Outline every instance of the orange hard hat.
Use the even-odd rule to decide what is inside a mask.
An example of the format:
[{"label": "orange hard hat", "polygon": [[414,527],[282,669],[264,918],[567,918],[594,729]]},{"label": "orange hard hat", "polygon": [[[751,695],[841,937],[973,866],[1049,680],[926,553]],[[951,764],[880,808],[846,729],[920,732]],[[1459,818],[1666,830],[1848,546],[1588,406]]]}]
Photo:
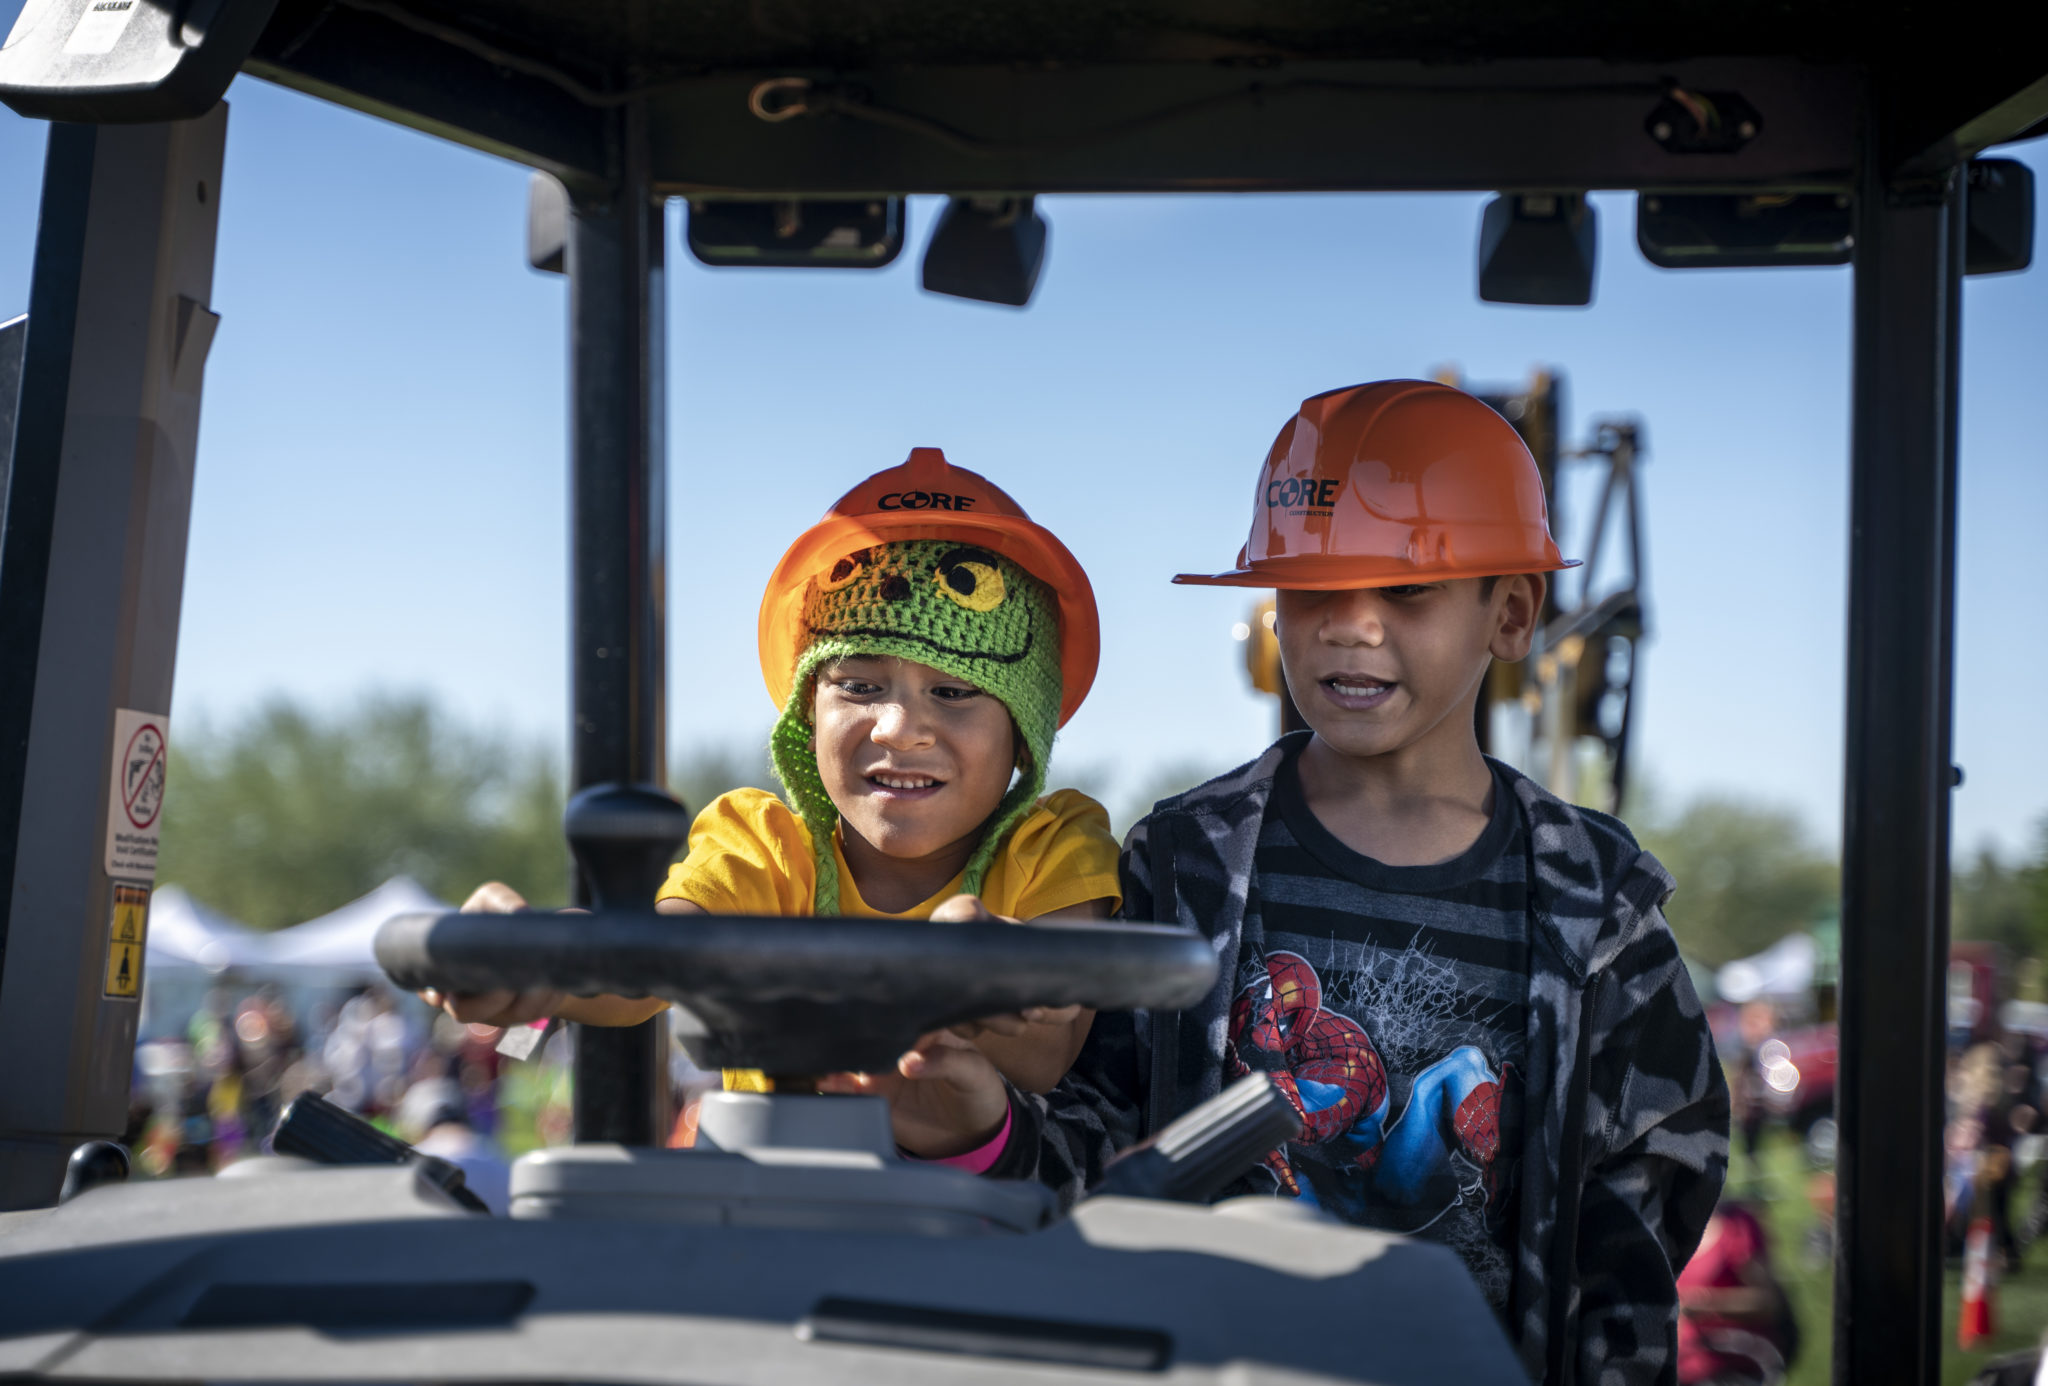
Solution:
[{"label": "orange hard hat", "polygon": [[787,704],[798,660],[809,640],[802,620],[807,587],[843,557],[876,544],[915,540],[959,540],[1010,558],[1047,587],[1058,602],[1061,630],[1060,665],[1062,687],[1059,724],[1064,726],[1084,700],[1097,671],[1100,643],[1098,617],[1091,585],[1081,565],[1055,535],[1033,522],[1017,502],[978,473],[950,465],[939,448],[914,448],[905,463],[872,475],[848,492],[790,546],[770,577],[760,610],[758,640],[763,676],[778,708]]},{"label": "orange hard hat", "polygon": [[1484,402],[1450,385],[1395,379],[1314,395],[1281,430],[1261,471],[1250,538],[1229,573],[1178,575],[1176,583],[1318,590],[1380,587],[1457,578],[1547,572],[1578,565],[1563,558],[1549,531],[1542,479],[1527,447],[1511,425]]}]

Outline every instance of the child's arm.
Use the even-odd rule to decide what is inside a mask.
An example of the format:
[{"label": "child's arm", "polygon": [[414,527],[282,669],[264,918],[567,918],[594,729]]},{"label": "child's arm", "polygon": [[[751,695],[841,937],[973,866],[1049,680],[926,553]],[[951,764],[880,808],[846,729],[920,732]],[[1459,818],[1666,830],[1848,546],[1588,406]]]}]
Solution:
[{"label": "child's arm", "polygon": [[[519,992],[500,990],[481,993],[447,993],[429,989],[420,993],[421,998],[460,1022],[510,1027],[553,1016],[580,1024],[615,1027],[639,1024],[664,1011],[669,1003],[657,997],[629,998],[607,995],[581,997],[554,990]],[[499,882],[489,882],[475,890],[461,908],[464,913],[509,913],[527,908],[527,903],[515,890]],[[687,903],[675,900],[658,906],[666,912],[679,912],[665,907]]]},{"label": "child's arm", "polygon": [[[1073,1004],[1063,1007],[1036,1007],[1011,1015],[997,1015],[925,1036],[897,1062],[895,1073],[837,1073],[819,1081],[819,1091],[886,1096],[898,1146],[923,1159],[949,1159],[969,1152],[1016,1166],[1020,1145],[1036,1151],[1047,1106],[1072,1106],[1060,1096],[1078,1079],[1068,1072],[1089,1036],[1096,1013]],[[1000,918],[972,895],[957,895],[931,913],[942,924]],[[1091,901],[1041,919],[1108,919],[1113,910],[1108,901]],[[1029,1172],[1003,1171],[1007,1178],[1036,1174],[1036,1158]]]},{"label": "child's arm", "polygon": [[1046,1095],[1027,1094],[1008,1081],[978,1048],[948,1030],[925,1036],[892,1072],[826,1075],[819,1082],[820,1091],[881,1096],[889,1100],[895,1140],[906,1153],[930,1161],[973,1155],[971,1170],[1002,1179],[1038,1179],[1056,1191],[1064,1208],[1095,1182],[1110,1155],[1137,1140],[1138,1105],[1125,1078],[1131,1055],[1129,1014],[1110,1014],[1091,1033],[1076,1066]]},{"label": "child's arm", "polygon": [[[1068,1073],[1086,1040],[1095,1014],[1083,1007],[1035,1008],[1020,1015],[992,1017],[964,1029],[975,1045],[1012,1084],[1027,1092],[1043,1094],[1050,1091]],[[1038,918],[1045,921],[1109,919],[1115,903],[1105,897]],[[972,919],[1004,919],[989,913],[975,897],[956,897],[973,902],[972,912],[950,900],[941,905],[933,918],[956,922]]]},{"label": "child's arm", "polygon": [[613,1027],[637,1025],[667,1009],[667,1002],[658,998],[629,998],[607,995],[581,997],[553,991],[518,992],[503,990],[481,993],[444,993],[430,989],[420,993],[422,998],[462,1023],[510,1027],[549,1017],[590,1025]]},{"label": "child's arm", "polygon": [[[1044,1096],[1016,1093],[1012,1099],[1010,1139],[986,1172],[996,1178],[1035,1179],[1053,1190],[1064,1210],[1098,1182],[1108,1161],[1145,1134],[1146,1073],[1149,1057],[1140,1045],[1140,1013],[1125,1011],[1099,1016],[1071,1070]],[[1149,816],[1132,828],[1119,859],[1118,872],[1122,901],[1117,917],[1136,922],[1174,922],[1172,901],[1155,901],[1150,834],[1158,828]]]},{"label": "child's arm", "polygon": [[[1056,1085],[1042,1095],[1022,1091],[987,1064],[957,1067],[947,1099],[915,1106],[900,1099],[908,1085],[898,1073],[884,1075],[871,1087],[838,1089],[880,1091],[891,1098],[897,1142],[910,1152],[931,1159],[992,1146],[995,1134],[984,1129],[992,1111],[1006,1137],[982,1172],[996,1178],[1037,1180],[1054,1191],[1064,1209],[1098,1181],[1107,1161],[1142,1135],[1143,1063],[1132,1012],[1116,1012],[1100,1016],[1088,1030],[1078,1058]],[[1145,823],[1134,828],[1119,865],[1123,918],[1145,922],[1156,918],[1149,878]]]}]

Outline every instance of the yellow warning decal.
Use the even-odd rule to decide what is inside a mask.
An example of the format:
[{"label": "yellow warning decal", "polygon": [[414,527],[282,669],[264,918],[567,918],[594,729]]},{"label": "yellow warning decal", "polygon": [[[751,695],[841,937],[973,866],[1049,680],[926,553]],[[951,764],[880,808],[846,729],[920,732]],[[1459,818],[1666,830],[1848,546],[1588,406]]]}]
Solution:
[{"label": "yellow warning decal", "polygon": [[110,921],[105,996],[135,998],[140,992],[150,890],[146,886],[117,883],[113,883],[113,901]]}]

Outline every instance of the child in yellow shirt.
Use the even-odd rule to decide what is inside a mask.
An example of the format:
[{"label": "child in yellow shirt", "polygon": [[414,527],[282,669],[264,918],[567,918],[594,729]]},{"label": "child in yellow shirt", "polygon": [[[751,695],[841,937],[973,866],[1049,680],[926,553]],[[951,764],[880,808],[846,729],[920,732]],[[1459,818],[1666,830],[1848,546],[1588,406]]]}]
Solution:
[{"label": "child in yellow shirt", "polygon": [[[769,581],[758,624],[762,672],[782,714],[771,735],[771,757],[788,802],[756,788],[732,791],[704,808],[693,824],[687,857],[672,867],[657,906],[669,913],[840,915],[913,919],[980,916],[971,895],[993,914],[1019,921],[1054,916],[1107,918],[1118,904],[1117,847],[1102,807],[1073,789],[1044,793],[1054,733],[1081,704],[1095,673],[1100,643],[1092,587],[1071,552],[985,477],[949,465],[939,450],[916,448],[907,461],[859,484],[789,548]],[[1071,1009],[1004,1018],[930,1038],[888,1080],[832,1078],[828,1090],[880,1091],[898,1100],[905,1080],[934,1077],[983,1058],[1019,1088],[1045,1092],[1066,1072],[1093,1017]],[[589,1024],[635,1024],[663,1008],[659,999],[502,994],[441,1000],[460,1019],[504,1024],[549,1014]],[[465,909],[519,908],[516,895],[498,884],[479,889]],[[727,1087],[762,1090],[761,1074],[728,1072]]]}]

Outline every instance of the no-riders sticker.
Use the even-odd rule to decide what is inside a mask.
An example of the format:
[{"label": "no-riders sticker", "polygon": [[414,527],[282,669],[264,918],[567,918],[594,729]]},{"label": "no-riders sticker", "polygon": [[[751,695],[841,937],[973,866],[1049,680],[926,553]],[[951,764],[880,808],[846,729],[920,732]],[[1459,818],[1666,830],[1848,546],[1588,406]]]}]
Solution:
[{"label": "no-riders sticker", "polygon": [[156,872],[160,818],[165,791],[168,719],[164,715],[120,708],[115,713],[112,743],[111,783],[108,799],[105,868],[110,877],[152,883]]}]

